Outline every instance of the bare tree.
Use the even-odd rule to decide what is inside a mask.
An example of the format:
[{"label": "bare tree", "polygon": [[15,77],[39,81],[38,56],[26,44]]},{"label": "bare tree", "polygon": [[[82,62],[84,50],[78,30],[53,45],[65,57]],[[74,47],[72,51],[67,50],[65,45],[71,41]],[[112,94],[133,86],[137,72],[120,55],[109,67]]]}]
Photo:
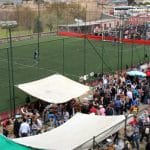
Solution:
[{"label": "bare tree", "polygon": [[[17,21],[18,21],[19,26],[24,29],[26,29],[30,31],[31,31],[32,28],[34,23],[34,19],[36,15],[34,11],[30,8],[29,7],[23,8],[25,7],[20,7],[19,10],[17,8],[16,11],[14,11],[15,16]],[[19,20],[18,17],[18,12],[19,14]]]}]

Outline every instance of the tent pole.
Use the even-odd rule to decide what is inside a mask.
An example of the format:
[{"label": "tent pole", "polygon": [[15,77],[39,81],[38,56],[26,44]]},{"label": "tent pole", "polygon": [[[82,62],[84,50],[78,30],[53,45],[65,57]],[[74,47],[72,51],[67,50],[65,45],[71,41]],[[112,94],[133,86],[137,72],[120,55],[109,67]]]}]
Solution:
[{"label": "tent pole", "polygon": [[94,150],[95,146],[95,136],[93,136],[93,150]]}]

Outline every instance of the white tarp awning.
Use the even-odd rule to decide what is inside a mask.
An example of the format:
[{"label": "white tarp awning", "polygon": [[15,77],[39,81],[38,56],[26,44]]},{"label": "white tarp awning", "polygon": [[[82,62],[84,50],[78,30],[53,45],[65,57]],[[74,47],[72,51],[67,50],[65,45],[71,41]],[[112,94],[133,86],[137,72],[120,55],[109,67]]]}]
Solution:
[{"label": "white tarp awning", "polygon": [[68,78],[62,75],[56,74],[39,80],[17,85],[17,87],[26,93],[32,96],[42,100],[46,101],[50,103],[55,103],[55,104],[67,102],[73,98],[77,98],[86,93],[90,90],[90,87],[79,83]]},{"label": "white tarp awning", "polygon": [[148,64],[147,63],[140,66],[140,70],[144,70],[144,71],[148,68]]},{"label": "white tarp awning", "polygon": [[[52,130],[38,135],[21,138],[14,139],[15,142],[28,146],[35,148],[51,150],[60,150],[87,149],[91,147],[93,142],[93,137],[95,137],[95,141],[97,142],[101,142],[102,141],[125,126],[125,117],[124,115],[114,116],[97,116],[93,114],[87,114],[77,113],[76,115],[72,117],[72,118],[62,125]],[[129,119],[131,116],[127,118],[129,122]]]}]

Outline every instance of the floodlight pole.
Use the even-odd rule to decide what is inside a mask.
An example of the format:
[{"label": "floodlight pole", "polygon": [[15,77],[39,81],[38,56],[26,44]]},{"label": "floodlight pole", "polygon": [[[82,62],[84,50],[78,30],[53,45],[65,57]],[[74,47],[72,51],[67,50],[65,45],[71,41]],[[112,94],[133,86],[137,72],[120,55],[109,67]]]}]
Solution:
[{"label": "floodlight pole", "polygon": [[9,102],[10,106],[11,118],[13,116],[12,109],[12,97],[11,84],[11,78],[10,74],[11,72],[10,65],[10,61],[9,48],[7,48],[7,54],[8,68],[8,75],[9,89],[9,100],[10,98]]},{"label": "floodlight pole", "polygon": [[9,38],[10,50],[10,58],[11,72],[12,86],[12,93],[13,107],[14,110],[13,111],[15,116],[16,111],[16,107],[15,94],[14,81],[14,70],[13,66],[14,68],[13,63],[13,55],[12,42],[11,28],[12,27],[8,27],[9,34]]},{"label": "floodlight pole", "polygon": [[[13,101],[13,114],[14,116],[16,112],[16,104],[15,95],[14,80],[14,75],[13,56],[12,40],[12,34],[11,36],[12,28],[14,28],[18,25],[16,21],[2,21],[1,20],[0,25],[3,29],[7,29],[9,32],[9,49],[7,49],[8,63],[8,70],[9,86],[10,101],[10,105],[11,105]],[[12,109],[12,106],[10,106],[11,107]],[[12,116],[12,111],[11,114]]]}]

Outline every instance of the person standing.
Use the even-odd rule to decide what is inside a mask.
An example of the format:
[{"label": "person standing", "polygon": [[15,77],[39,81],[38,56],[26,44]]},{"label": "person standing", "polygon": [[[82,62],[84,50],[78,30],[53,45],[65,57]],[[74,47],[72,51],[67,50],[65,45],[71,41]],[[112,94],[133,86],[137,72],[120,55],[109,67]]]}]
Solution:
[{"label": "person standing", "polygon": [[140,139],[139,130],[139,126],[137,125],[133,125],[133,132],[134,130],[132,137],[133,135],[133,147],[137,149],[138,150],[140,150],[139,139]]},{"label": "person standing", "polygon": [[13,128],[14,126],[13,130],[15,137],[15,138],[19,138],[19,131],[21,123],[20,122],[16,116],[15,122],[14,120],[14,124]]},{"label": "person standing", "polygon": [[150,141],[146,143],[148,144],[145,145],[145,150],[150,150]]},{"label": "person standing", "polygon": [[106,113],[105,111],[106,115],[110,116],[109,115],[111,116],[112,115],[114,115],[114,108],[110,105],[112,104],[108,104],[108,106],[106,108]]},{"label": "person standing", "polygon": [[33,57],[36,62],[37,63],[38,63],[39,55],[38,50],[36,48],[33,54]]},{"label": "person standing", "polygon": [[28,123],[27,123],[25,118],[23,118],[23,122],[21,123],[19,131],[19,135],[22,137],[27,137],[30,133],[30,127]]},{"label": "person standing", "polygon": [[104,107],[102,106],[104,105],[100,105],[99,108],[97,115],[98,114],[103,116],[107,115],[105,113],[106,111]]},{"label": "person standing", "polygon": [[36,60],[38,57],[38,53],[37,49],[35,49],[34,54],[34,59]]},{"label": "person standing", "polygon": [[116,111],[116,115],[120,115],[121,113],[122,103],[120,99],[120,96],[118,95],[114,103],[115,111]]},{"label": "person standing", "polygon": [[6,120],[2,123],[3,127],[3,135],[7,137],[9,133],[8,128],[8,120]]}]

